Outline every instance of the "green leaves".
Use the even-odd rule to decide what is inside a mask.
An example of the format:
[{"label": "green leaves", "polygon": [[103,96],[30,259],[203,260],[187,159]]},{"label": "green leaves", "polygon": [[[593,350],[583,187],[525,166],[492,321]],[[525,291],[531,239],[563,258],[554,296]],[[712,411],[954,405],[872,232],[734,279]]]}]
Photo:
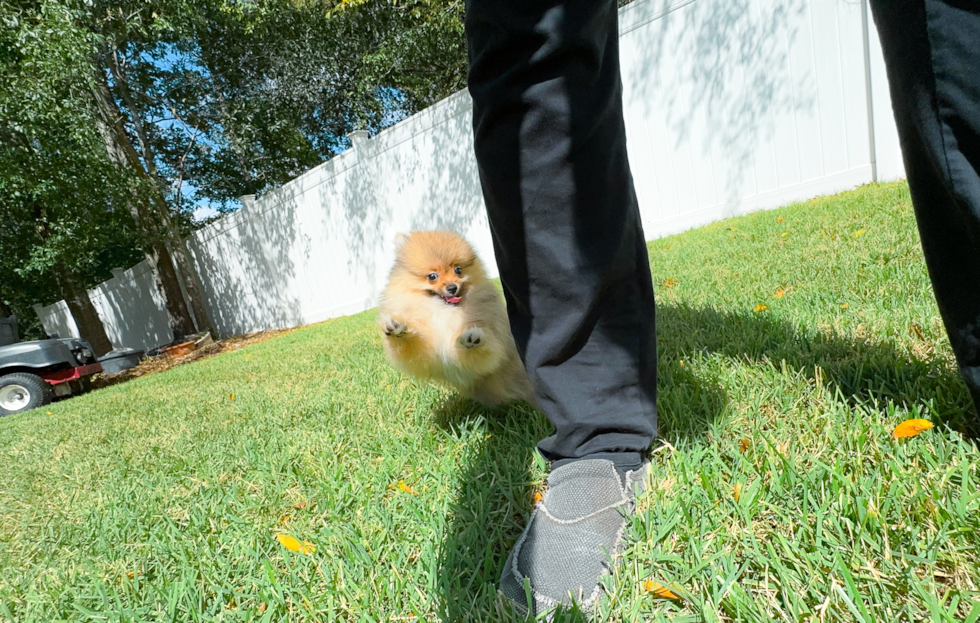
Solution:
[{"label": "green leaves", "polygon": [[93,34],[78,24],[85,14],[83,5],[48,1],[36,3],[0,0],[5,28],[0,29],[0,82],[13,87],[0,90],[0,221],[4,224],[0,231],[0,297],[10,302],[14,312],[27,323],[34,318],[29,305],[38,302],[49,303],[61,298],[57,279],[68,272],[89,286],[110,276],[112,266],[129,266],[140,258],[134,249],[134,231],[125,204],[130,195],[130,180],[109,163],[103,142],[94,125],[90,106],[95,42]]}]

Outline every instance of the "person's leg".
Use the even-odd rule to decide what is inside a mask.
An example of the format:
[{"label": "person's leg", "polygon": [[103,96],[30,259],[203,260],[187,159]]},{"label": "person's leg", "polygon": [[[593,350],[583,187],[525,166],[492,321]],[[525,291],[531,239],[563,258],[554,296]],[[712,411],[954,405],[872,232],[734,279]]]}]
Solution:
[{"label": "person's leg", "polygon": [[653,291],[645,243],[627,158],[619,69],[616,1],[612,0],[570,0],[543,2],[520,0],[468,0],[465,25],[470,49],[469,88],[473,98],[475,145],[500,274],[514,335],[542,409],[556,426],[556,433],[538,446],[545,457],[553,461],[607,454],[622,466],[637,466],[654,437],[656,426],[656,357]]},{"label": "person's leg", "polygon": [[[618,52],[617,6],[615,0],[467,0],[466,27],[470,57],[469,87],[473,102],[476,155],[512,330],[542,409],[555,426],[555,434],[540,442],[539,451],[553,466],[543,507],[566,518],[552,525],[537,511],[507,564],[501,583],[502,593],[523,602],[523,578],[529,579],[539,608],[574,593],[582,600],[595,595],[596,580],[619,541],[623,520],[616,507],[632,496],[623,486],[614,466],[622,473],[639,468],[656,432],[656,354],[653,289],[646,248],[627,158]],[[584,523],[574,518],[594,515]]]},{"label": "person's leg", "polygon": [[872,0],[872,10],[882,43],[905,166],[924,251],[939,307],[957,360],[976,407],[980,410],[980,4],[955,0]]}]

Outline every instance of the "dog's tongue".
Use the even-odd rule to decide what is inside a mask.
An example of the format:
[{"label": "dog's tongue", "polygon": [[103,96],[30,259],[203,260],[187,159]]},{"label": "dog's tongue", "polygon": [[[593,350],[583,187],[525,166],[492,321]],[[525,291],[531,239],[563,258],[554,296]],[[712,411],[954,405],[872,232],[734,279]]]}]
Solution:
[{"label": "dog's tongue", "polygon": [[450,304],[457,304],[461,301],[461,297],[447,297],[446,296],[445,301]]}]

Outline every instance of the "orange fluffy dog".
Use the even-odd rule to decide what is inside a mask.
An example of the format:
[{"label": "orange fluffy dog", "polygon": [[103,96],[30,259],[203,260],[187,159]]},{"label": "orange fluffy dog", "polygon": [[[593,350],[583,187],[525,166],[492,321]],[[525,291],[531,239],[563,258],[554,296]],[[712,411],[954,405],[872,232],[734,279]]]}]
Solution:
[{"label": "orange fluffy dog", "polygon": [[381,299],[379,322],[385,336],[384,345],[387,356],[395,366],[408,374],[424,380],[443,383],[454,387],[462,394],[490,406],[518,400],[533,402],[533,393],[515,345],[501,296],[488,278],[483,266],[468,243],[455,233],[444,231],[416,231],[407,236],[398,235],[396,261]]}]

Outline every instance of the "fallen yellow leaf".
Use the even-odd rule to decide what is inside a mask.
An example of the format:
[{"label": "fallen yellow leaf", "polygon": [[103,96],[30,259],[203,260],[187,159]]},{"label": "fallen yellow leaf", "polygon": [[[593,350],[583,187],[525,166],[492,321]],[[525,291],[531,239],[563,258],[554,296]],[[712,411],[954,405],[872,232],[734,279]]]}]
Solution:
[{"label": "fallen yellow leaf", "polygon": [[742,438],[739,443],[740,452],[744,454],[750,447],[751,445],[750,441],[746,438]]},{"label": "fallen yellow leaf", "polygon": [[283,534],[278,534],[276,537],[280,544],[287,549],[291,551],[307,555],[312,554],[315,550],[315,546],[311,543],[307,541],[300,542],[295,538],[289,535]]},{"label": "fallen yellow leaf", "polygon": [[778,288],[773,298],[777,298],[777,299],[781,298],[785,295],[786,291],[786,290],[782,288]]},{"label": "fallen yellow leaf", "polygon": [[849,305],[848,303],[844,303],[840,305],[841,310],[842,309],[846,309],[850,306]]},{"label": "fallen yellow leaf", "polygon": [[681,596],[679,595],[670,588],[655,581],[650,580],[642,582],[642,586],[645,591],[654,595],[654,597],[673,600],[682,600]]},{"label": "fallen yellow leaf", "polygon": [[779,223],[783,222],[784,218],[783,216],[779,216],[775,219],[777,223]]},{"label": "fallen yellow leaf", "polygon": [[933,424],[927,420],[921,419],[910,419],[898,424],[893,431],[892,437],[897,439],[902,438],[915,436],[926,430],[933,428]]},{"label": "fallen yellow leaf", "polygon": [[855,237],[859,237],[865,233],[866,231],[865,229],[861,229],[857,231],[854,233]]},{"label": "fallen yellow leaf", "polygon": [[733,488],[733,498],[736,503],[739,501],[742,489],[742,483],[737,483]]},{"label": "fallen yellow leaf", "polygon": [[235,400],[235,395],[234,393],[230,393],[229,395],[229,399],[233,401]]},{"label": "fallen yellow leaf", "polygon": [[413,488],[408,485],[402,480],[400,480],[397,485],[400,490],[404,492],[409,493],[412,495],[417,495],[417,492]]},{"label": "fallen yellow leaf", "polygon": [[662,287],[669,289],[679,284],[679,280],[675,278],[671,277],[661,283]]},{"label": "fallen yellow leaf", "polygon": [[48,411],[45,413],[48,415],[52,415],[52,412]]},{"label": "fallen yellow leaf", "polygon": [[539,492],[535,492],[533,498],[533,503],[536,504],[540,502],[543,498],[542,494]]},{"label": "fallen yellow leaf", "polygon": [[267,608],[267,604],[263,602],[258,606],[257,610],[260,614],[265,612]]},{"label": "fallen yellow leaf", "polygon": [[768,306],[763,304],[760,304],[756,306],[755,305],[754,312],[761,312],[766,310],[769,308]]}]

